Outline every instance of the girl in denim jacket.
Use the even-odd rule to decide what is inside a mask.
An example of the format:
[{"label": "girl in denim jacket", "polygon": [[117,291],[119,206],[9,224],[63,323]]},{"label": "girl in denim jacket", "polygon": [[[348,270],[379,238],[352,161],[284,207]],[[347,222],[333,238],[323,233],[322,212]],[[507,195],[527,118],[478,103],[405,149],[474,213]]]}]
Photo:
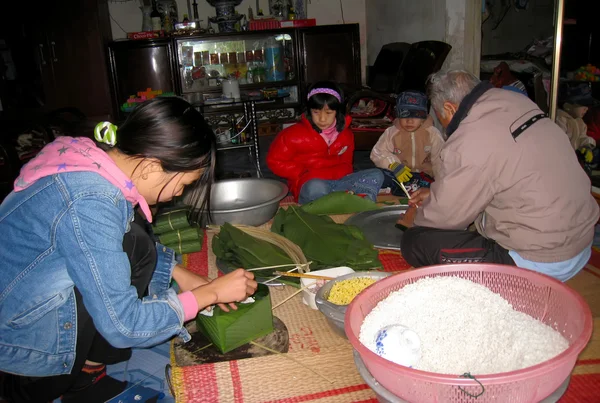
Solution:
[{"label": "girl in denim jacket", "polygon": [[[215,162],[215,137],[202,115],[180,98],[158,98],[139,105],[119,129],[107,122],[99,124],[94,131],[95,142],[85,137],[61,137],[48,145],[22,169],[12,192],[0,206],[0,238],[5,242],[0,251],[0,398],[13,402],[47,402],[62,396],[62,402],[106,401],[124,391],[126,384],[106,376],[105,365],[130,359],[130,347],[151,347],[177,335],[187,341],[191,338],[182,325],[206,307],[219,303],[225,311],[254,293],[257,287],[252,274],[240,269],[211,282],[175,264],[173,251],[153,241],[148,223],[152,221],[150,205],[168,201],[181,194],[186,186],[194,187],[198,213],[208,207]],[[179,295],[169,286],[173,277],[182,291]]]}]

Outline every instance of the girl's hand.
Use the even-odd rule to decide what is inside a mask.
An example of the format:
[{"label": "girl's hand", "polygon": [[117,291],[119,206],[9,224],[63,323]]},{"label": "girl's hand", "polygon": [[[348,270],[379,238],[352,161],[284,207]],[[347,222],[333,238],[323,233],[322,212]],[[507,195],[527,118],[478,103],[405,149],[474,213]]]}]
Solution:
[{"label": "girl's hand", "polygon": [[409,206],[411,206],[418,207],[422,205],[423,201],[427,199],[430,195],[430,189],[426,188],[420,188],[411,195],[411,197],[408,202]]},{"label": "girl's hand", "polygon": [[172,275],[179,287],[182,292],[190,291],[201,286],[208,284],[211,281],[205,276],[201,276],[190,271],[180,265],[176,265],[173,271]]},{"label": "girl's hand", "polygon": [[214,280],[211,282],[192,291],[196,297],[200,309],[213,304],[218,304],[223,310],[228,311],[226,303],[233,309],[238,309],[232,302],[239,302],[243,301],[249,296],[254,294],[257,287],[257,283],[254,279],[253,273],[238,269],[230,273]]}]

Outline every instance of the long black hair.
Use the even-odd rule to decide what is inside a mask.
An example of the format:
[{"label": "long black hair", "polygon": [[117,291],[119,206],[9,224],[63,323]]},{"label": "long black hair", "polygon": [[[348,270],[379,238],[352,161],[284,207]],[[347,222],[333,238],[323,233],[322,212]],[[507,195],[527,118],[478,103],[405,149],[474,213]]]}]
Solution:
[{"label": "long black hair", "polygon": [[307,103],[307,110],[305,115],[307,119],[311,124],[314,130],[321,134],[321,130],[314,123],[310,111],[313,110],[322,110],[326,105],[330,109],[336,112],[336,129],[338,132],[342,132],[345,126],[345,109],[343,93],[340,87],[336,83],[329,81],[322,81],[314,84],[309,88],[308,93],[309,95],[312,90],[321,88],[333,90],[339,94],[341,100],[338,100],[335,96],[325,93],[317,93],[308,98]]},{"label": "long black hair", "polygon": [[128,156],[140,158],[152,158],[159,161],[163,170],[169,173],[191,172],[203,169],[201,176],[196,182],[188,186],[191,191],[187,199],[192,208],[191,216],[191,222],[197,222],[199,214],[204,213],[210,217],[210,201],[211,187],[214,180],[216,145],[216,139],[213,131],[200,112],[195,109],[185,100],[175,97],[160,97],[145,102],[137,106],[117,130],[117,140],[115,146],[111,147],[103,143],[97,143],[99,147],[106,151],[112,148]]}]

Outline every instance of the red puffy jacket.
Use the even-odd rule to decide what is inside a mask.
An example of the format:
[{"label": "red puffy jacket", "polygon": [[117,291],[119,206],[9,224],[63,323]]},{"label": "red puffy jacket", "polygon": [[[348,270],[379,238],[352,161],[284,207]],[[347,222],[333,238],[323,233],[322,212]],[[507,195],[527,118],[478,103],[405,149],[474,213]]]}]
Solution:
[{"label": "red puffy jacket", "polygon": [[346,123],[343,130],[329,147],[320,134],[315,131],[303,114],[301,121],[285,129],[277,135],[270,148],[267,155],[267,164],[270,170],[277,175],[287,179],[289,187],[296,201],[303,184],[311,179],[337,180],[353,172],[354,133],[349,129],[351,117],[346,117]]}]

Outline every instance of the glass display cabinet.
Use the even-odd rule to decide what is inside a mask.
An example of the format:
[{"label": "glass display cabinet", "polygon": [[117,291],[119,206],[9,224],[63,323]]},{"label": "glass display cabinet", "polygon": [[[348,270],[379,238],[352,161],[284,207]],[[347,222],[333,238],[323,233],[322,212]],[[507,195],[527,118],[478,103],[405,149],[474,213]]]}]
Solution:
[{"label": "glass display cabinet", "polygon": [[[265,91],[272,92],[276,90],[280,96],[276,99],[266,99],[257,102],[257,111],[288,106],[292,108],[299,106],[298,91],[298,73],[296,51],[296,36],[294,31],[283,30],[281,31],[254,32],[182,38],[176,39],[176,50],[178,59],[179,79],[182,94],[191,104],[227,102],[227,98],[239,99],[245,96],[269,98],[264,96]],[[205,109],[206,113],[210,114],[211,110]]]},{"label": "glass display cabinet", "polygon": [[[202,113],[215,132],[219,150],[225,151],[226,159],[237,159],[234,153],[245,152],[255,167],[257,176],[261,176],[259,144],[258,134],[270,136],[285,124],[294,123],[303,111],[307,88],[316,81],[331,80],[350,88],[359,88],[361,81],[359,29],[358,24],[341,25],[211,34],[192,36],[179,36],[149,40],[135,40],[115,41],[109,47],[113,100],[120,122],[139,103],[152,96],[171,94],[183,97]],[[265,127],[275,127],[264,134]]]}]

